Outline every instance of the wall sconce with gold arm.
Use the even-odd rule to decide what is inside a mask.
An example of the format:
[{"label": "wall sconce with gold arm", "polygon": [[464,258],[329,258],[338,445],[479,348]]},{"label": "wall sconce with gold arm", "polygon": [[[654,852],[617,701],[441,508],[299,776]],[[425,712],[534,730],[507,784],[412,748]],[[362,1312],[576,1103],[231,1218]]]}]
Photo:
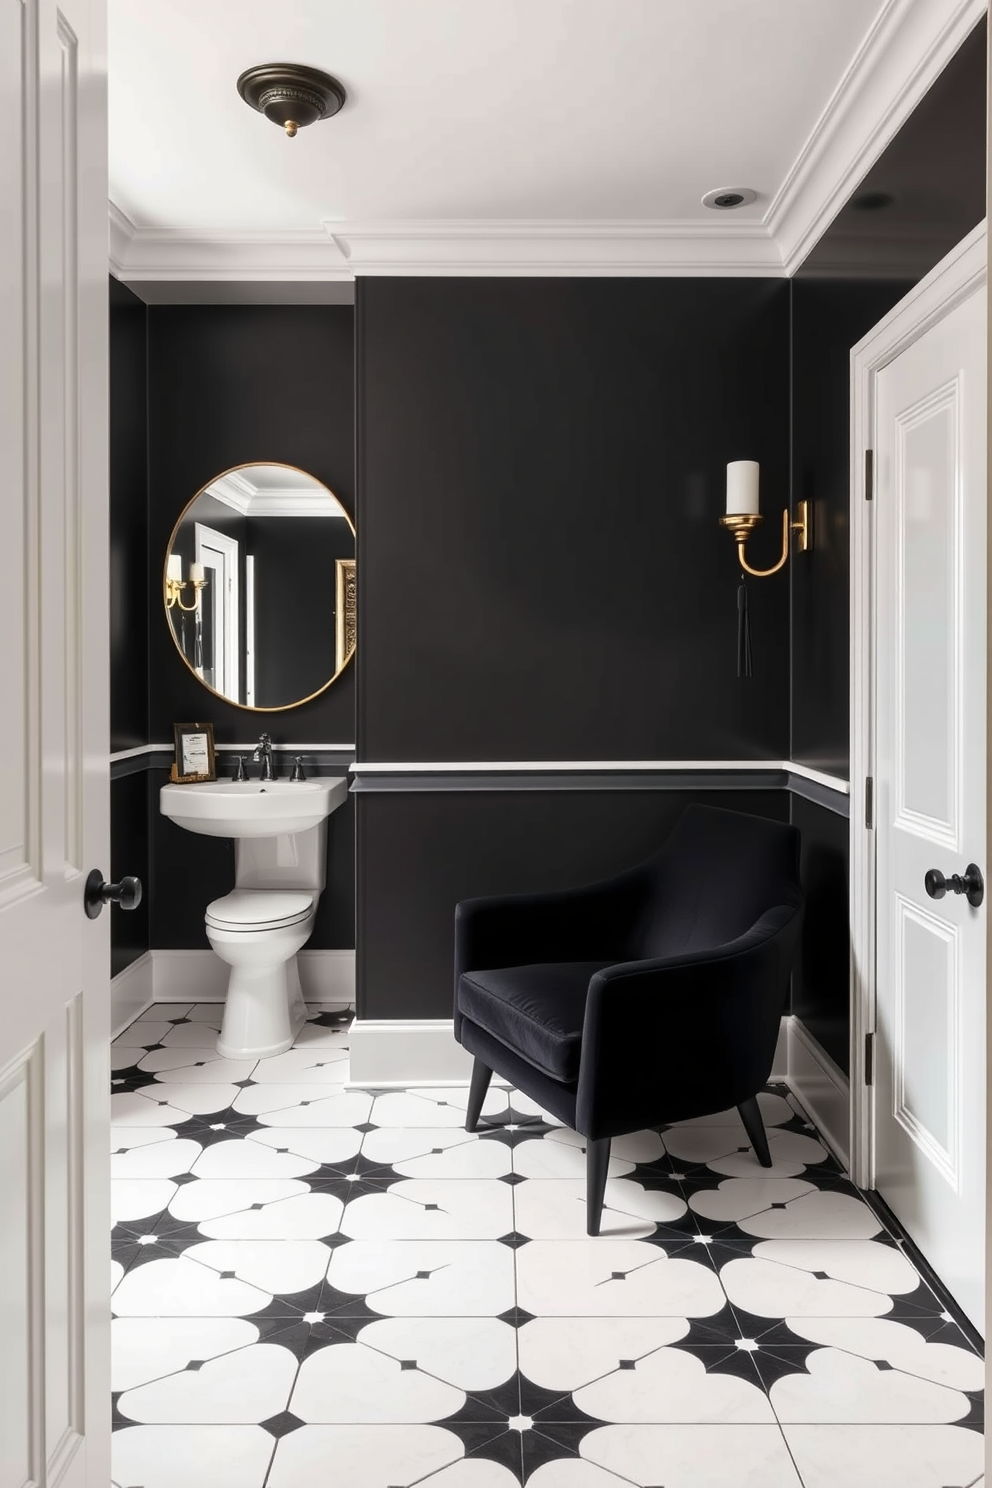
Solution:
[{"label": "wall sconce with gold arm", "polygon": [[760,513],[759,490],[759,465],[757,461],[740,460],[729,463],[727,467],[727,499],[726,514],[720,517],[720,524],[730,531],[737,545],[739,563],[744,572],[755,577],[770,576],[784,567],[789,555],[789,531],[796,531],[798,535],[798,552],[806,552],[812,550],[812,521],[808,501],[797,502],[795,519],[790,522],[787,507],[782,514],[782,552],[778,562],[768,569],[756,569],[746,561],[745,548],[749,536],[763,520]]},{"label": "wall sconce with gold arm", "polygon": [[768,569],[759,569],[749,565],[746,556],[746,541],[763,520],[760,512],[759,489],[759,465],[757,461],[741,460],[728,463],[726,514],[720,517],[720,522],[731,534],[736,542],[738,559],[742,572],[737,598],[738,620],[737,675],[747,677],[752,675],[751,637],[747,593],[744,576],[763,577],[775,574],[785,566],[789,556],[790,530],[798,534],[798,552],[809,552],[812,547],[812,512],[806,499],[796,503],[796,519],[791,521],[787,507],[782,514],[782,549],[780,559]]},{"label": "wall sconce with gold arm", "polygon": [[[165,583],[165,603],[168,610],[176,606],[185,613],[196,611],[199,607],[201,590],[207,586],[204,566],[196,562],[190,563],[190,577],[188,581],[183,581],[182,560],[181,555],[171,554],[168,559]],[[193,602],[188,604],[183,602],[183,592],[189,584],[194,589]]]}]

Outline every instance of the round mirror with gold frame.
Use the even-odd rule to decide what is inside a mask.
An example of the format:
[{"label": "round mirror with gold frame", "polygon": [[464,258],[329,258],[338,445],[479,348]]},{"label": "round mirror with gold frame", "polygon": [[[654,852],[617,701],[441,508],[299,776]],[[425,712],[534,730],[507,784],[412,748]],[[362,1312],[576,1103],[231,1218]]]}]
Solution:
[{"label": "round mirror with gold frame", "polygon": [[341,503],[327,487],[299,467],[273,462],[240,465],[223,472],[199,490],[181,513],[169,540],[163,576],[165,610],[174,643],[185,664],[208,690],[239,707],[262,712],[280,711],[311,700],[335,683],[356,650],[356,576],[354,524]]}]

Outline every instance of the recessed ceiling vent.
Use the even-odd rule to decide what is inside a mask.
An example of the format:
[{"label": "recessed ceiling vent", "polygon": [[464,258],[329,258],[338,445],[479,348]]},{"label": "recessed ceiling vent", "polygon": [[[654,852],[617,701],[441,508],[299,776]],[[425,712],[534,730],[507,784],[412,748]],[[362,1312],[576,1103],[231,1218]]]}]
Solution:
[{"label": "recessed ceiling vent", "polygon": [[708,192],[702,198],[702,204],[706,207],[714,210],[723,211],[736,209],[753,203],[757,198],[757,192],[751,188],[741,187],[725,187]]},{"label": "recessed ceiling vent", "polygon": [[242,73],[237,82],[238,92],[245,102],[283,129],[290,138],[295,137],[299,128],[334,116],[343,107],[346,97],[344,87],[334,78],[319,70],[292,63],[274,63],[255,66]]}]

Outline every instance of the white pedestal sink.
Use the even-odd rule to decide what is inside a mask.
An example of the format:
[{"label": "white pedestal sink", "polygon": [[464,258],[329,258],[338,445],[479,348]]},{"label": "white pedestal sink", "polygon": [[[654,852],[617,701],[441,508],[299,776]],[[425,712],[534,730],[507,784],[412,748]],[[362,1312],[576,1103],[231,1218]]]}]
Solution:
[{"label": "white pedestal sink", "polygon": [[184,784],[166,784],[160,791],[160,811],[185,829],[207,835],[237,838],[255,838],[294,834],[315,827],[341,805],[348,791],[348,781],[343,778],[326,777],[298,782],[281,780],[241,782],[230,780]]},{"label": "white pedestal sink", "polygon": [[326,883],[326,821],[348,796],[348,780],[339,776],[302,781],[222,781],[164,785],[160,791],[160,811],[190,832],[235,839],[235,884],[233,892],[213,901],[206,910],[206,934],[215,953],[231,968],[218,1051],[227,1057],[264,1058],[289,1049],[306,1016],[296,954],[311,934],[320,894]]}]

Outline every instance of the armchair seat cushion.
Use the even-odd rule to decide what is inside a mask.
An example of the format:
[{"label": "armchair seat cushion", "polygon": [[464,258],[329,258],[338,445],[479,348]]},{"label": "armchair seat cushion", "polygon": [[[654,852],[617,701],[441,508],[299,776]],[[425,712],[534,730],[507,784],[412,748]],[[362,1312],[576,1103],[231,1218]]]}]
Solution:
[{"label": "armchair seat cushion", "polygon": [[496,1039],[514,1049],[526,1061],[555,1080],[571,1084],[578,1080],[585,1005],[591,977],[613,961],[602,960],[537,964],[463,972],[458,982],[458,1007],[461,1014]]}]

